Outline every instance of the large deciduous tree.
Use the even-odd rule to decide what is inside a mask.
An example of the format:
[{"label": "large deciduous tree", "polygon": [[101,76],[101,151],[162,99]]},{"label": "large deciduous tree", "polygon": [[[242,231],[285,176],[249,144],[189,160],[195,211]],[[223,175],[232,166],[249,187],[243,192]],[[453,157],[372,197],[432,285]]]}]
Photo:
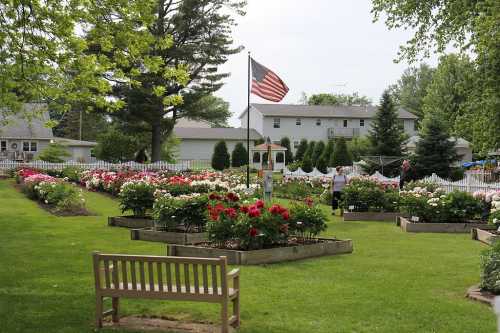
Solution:
[{"label": "large deciduous tree", "polygon": [[352,94],[342,94],[322,93],[311,95],[308,99],[307,96],[303,97],[307,102],[308,105],[321,105],[344,106],[360,105],[362,106],[371,105],[371,100],[365,96],[361,96],[356,92]]}]

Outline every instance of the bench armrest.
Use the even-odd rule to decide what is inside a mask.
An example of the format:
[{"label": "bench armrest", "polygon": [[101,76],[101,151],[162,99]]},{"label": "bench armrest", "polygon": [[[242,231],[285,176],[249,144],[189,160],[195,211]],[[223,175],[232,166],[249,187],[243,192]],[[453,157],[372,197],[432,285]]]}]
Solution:
[{"label": "bench armrest", "polygon": [[233,278],[238,277],[240,273],[240,269],[238,268],[232,270],[227,274],[228,278]]}]

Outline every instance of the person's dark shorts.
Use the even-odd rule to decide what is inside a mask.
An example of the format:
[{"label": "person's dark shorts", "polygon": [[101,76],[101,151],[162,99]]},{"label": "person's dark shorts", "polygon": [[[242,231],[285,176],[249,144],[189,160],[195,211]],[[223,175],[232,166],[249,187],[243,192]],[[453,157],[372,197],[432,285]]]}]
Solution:
[{"label": "person's dark shorts", "polygon": [[335,210],[339,208],[341,199],[342,199],[342,192],[334,191],[332,197],[332,209]]}]

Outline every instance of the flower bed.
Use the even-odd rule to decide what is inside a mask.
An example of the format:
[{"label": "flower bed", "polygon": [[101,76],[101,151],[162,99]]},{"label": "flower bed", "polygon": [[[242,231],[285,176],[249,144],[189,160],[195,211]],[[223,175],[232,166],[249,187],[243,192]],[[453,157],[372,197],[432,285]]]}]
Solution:
[{"label": "flower bed", "polygon": [[26,194],[29,198],[37,201],[45,208],[54,214],[63,215],[88,215],[85,205],[85,200],[82,195],[82,191],[77,189],[74,185],[66,183],[65,181],[34,170],[22,169],[17,172],[17,179],[20,184],[22,192]]},{"label": "flower bed", "polygon": [[481,257],[481,277],[479,287],[474,286],[470,288],[467,293],[467,297],[492,305],[494,297],[500,295],[500,242],[493,242],[492,246],[482,252]]},{"label": "flower bed", "polygon": [[394,222],[401,214],[398,212],[343,212],[343,221],[379,221]]},{"label": "flower bed", "polygon": [[331,185],[331,178],[327,177],[290,177],[284,176],[282,179],[274,182],[273,191],[273,195],[276,197],[295,200],[302,200],[312,196],[321,196],[322,202],[330,205],[331,195],[329,196]]},{"label": "flower bed", "polygon": [[493,225],[489,225],[479,228],[473,228],[471,232],[472,239],[477,240],[486,244],[491,245],[496,241],[500,240],[500,234],[497,230],[497,227]]},{"label": "flower bed", "polygon": [[406,232],[412,232],[419,233],[417,232],[430,233],[469,233],[474,228],[481,228],[488,224],[485,222],[479,222],[471,221],[459,222],[447,223],[443,222],[435,223],[429,223],[415,222],[403,217],[399,216],[398,219],[399,219],[398,223],[402,230]]}]

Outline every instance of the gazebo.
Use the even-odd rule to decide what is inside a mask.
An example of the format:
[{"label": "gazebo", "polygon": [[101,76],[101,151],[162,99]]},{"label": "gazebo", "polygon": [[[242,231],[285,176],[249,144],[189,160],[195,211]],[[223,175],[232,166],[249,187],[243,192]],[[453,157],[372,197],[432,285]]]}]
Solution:
[{"label": "gazebo", "polygon": [[285,153],[287,150],[287,148],[276,144],[268,143],[264,143],[259,145],[252,147],[250,149],[251,166],[256,169],[260,170],[264,169],[268,167],[268,149],[271,148],[271,152],[273,164],[273,171],[280,171],[284,169],[285,165]]}]

